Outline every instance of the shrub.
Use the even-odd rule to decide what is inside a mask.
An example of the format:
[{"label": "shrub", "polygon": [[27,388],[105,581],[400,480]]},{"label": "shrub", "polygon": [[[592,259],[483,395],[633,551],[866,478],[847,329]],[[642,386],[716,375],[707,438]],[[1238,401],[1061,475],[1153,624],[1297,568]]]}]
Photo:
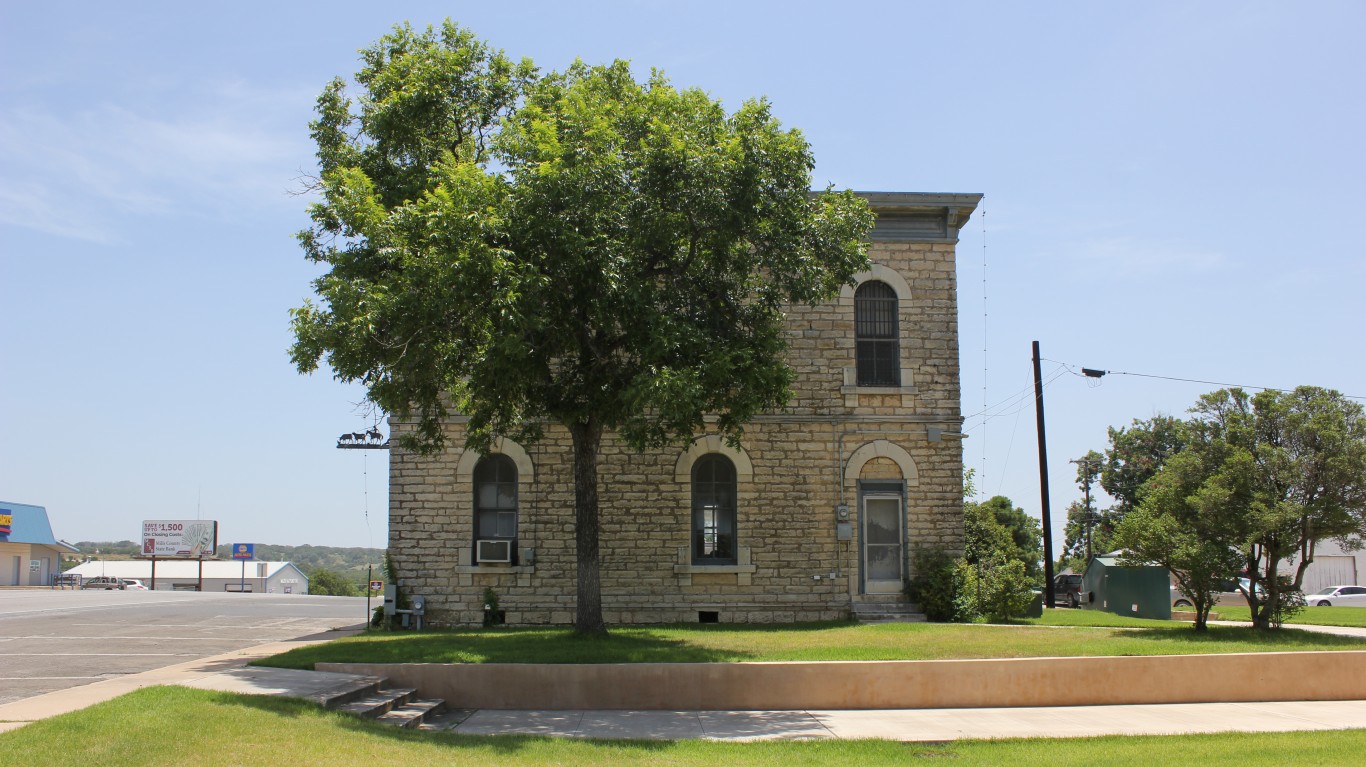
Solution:
[{"label": "shrub", "polygon": [[992,563],[983,569],[979,576],[980,585],[978,611],[993,621],[1006,621],[1025,614],[1034,598],[1032,579],[1028,576],[1023,562],[1013,559],[1000,563]]},{"label": "shrub", "polygon": [[505,620],[503,611],[499,609],[500,605],[499,599],[497,593],[490,587],[486,587],[483,596],[483,604],[484,610],[483,625],[487,627],[503,624]]},{"label": "shrub", "polygon": [[914,555],[915,575],[906,581],[904,591],[910,600],[917,603],[928,620],[936,622],[947,622],[955,620],[955,601],[956,589],[954,557],[940,549],[918,549]]}]

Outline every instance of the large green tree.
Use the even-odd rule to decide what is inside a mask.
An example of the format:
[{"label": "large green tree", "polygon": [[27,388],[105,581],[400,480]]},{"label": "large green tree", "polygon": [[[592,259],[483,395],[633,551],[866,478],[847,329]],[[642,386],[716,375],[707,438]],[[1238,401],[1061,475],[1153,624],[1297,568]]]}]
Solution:
[{"label": "large green tree", "polygon": [[604,433],[614,432],[635,450],[691,440],[714,413],[718,432],[736,442],[750,417],[788,401],[793,374],[783,359],[785,307],[826,300],[868,264],[864,242],[873,220],[865,202],[848,192],[811,195],[812,154],[800,132],[783,128],[763,100],[747,101],[732,113],[698,89],[676,89],[659,72],[639,83],[625,61],[540,74],[529,61],[513,62],[449,21],[440,30],[399,27],[362,52],[361,97],[353,103],[339,79],[320,96],[313,135],[318,147],[321,200],[311,207],[312,227],[299,236],[309,258],[329,268],[313,285],[321,301],[295,310],[293,359],[301,371],[311,371],[325,358],[339,379],[364,382],[371,402],[416,426],[400,440],[406,448],[430,453],[444,446],[443,420],[453,411],[469,417],[464,446],[486,452],[497,435],[534,441],[548,423],[563,426],[572,437],[577,567],[576,631],[604,633],[599,585],[598,452]]},{"label": "large green tree", "polygon": [[[1223,532],[1239,551],[1250,582],[1246,592],[1255,626],[1265,628],[1278,625],[1287,595],[1299,592],[1319,541],[1335,538],[1356,547],[1366,539],[1366,423],[1362,406],[1335,391],[1303,385],[1291,392],[1263,391],[1253,395],[1235,387],[1202,396],[1192,410],[1190,443],[1186,450],[1202,457],[1199,489],[1210,513],[1229,521]],[[1293,575],[1280,572],[1283,560],[1296,559]]]}]

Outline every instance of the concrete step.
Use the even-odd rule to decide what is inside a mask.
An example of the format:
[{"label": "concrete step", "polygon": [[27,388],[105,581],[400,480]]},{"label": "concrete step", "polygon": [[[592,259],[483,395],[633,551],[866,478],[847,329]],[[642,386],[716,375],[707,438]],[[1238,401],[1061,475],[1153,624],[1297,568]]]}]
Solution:
[{"label": "concrete step", "polygon": [[439,713],[427,715],[421,723],[417,725],[417,729],[424,731],[447,731],[455,729],[474,713],[475,709],[448,709]]},{"label": "concrete step", "polygon": [[381,677],[361,676],[308,696],[305,698],[325,708],[334,709],[359,698],[372,695],[378,692],[385,679]]},{"label": "concrete step", "polygon": [[396,707],[386,713],[376,717],[375,722],[405,728],[418,728],[423,724],[427,716],[441,713],[445,705],[443,699],[430,699],[428,700],[413,700],[401,706]]},{"label": "concrete step", "polygon": [[402,688],[380,689],[376,692],[336,706],[336,710],[368,718],[377,718],[395,709],[407,705],[416,691],[412,689]]},{"label": "concrete step", "polygon": [[892,623],[910,623],[927,622],[927,618],[922,613],[907,613],[909,614],[872,616],[858,618],[860,623],[869,624]]},{"label": "concrete step", "polygon": [[853,617],[860,622],[867,623],[910,622],[921,622],[926,621],[917,604],[899,600],[890,600],[870,601],[865,598],[863,601],[857,601],[852,604]]}]

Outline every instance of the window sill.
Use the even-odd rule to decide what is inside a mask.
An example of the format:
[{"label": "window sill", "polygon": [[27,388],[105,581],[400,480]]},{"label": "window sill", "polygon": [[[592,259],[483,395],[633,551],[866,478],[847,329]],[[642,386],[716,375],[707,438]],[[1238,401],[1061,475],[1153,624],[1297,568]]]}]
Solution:
[{"label": "window sill", "polygon": [[674,566],[674,573],[678,575],[705,574],[754,574],[757,570],[757,566],[751,564],[731,565],[703,565],[682,564]]},{"label": "window sill", "polygon": [[535,565],[516,565],[496,563],[484,563],[477,565],[458,565],[454,567],[454,574],[535,574]]},{"label": "window sill", "polygon": [[889,395],[913,395],[917,393],[916,387],[912,386],[873,386],[843,385],[840,390],[841,394],[850,395],[850,394]]}]

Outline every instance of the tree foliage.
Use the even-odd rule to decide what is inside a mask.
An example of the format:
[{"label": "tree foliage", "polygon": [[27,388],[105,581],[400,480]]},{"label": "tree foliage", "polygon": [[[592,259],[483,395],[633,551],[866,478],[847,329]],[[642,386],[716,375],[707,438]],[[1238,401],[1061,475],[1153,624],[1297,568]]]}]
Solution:
[{"label": "tree foliage", "polygon": [[1191,451],[1174,455],[1149,483],[1141,505],[1124,516],[1117,526],[1112,543],[1126,551],[1120,562],[1127,565],[1155,563],[1167,568],[1183,594],[1191,600],[1196,612],[1195,630],[1206,630],[1209,613],[1221,584],[1232,578],[1240,560],[1236,546],[1240,522],[1238,506],[1228,503],[1223,488],[1203,486],[1210,470],[1205,456]]},{"label": "tree foliage", "polygon": [[613,432],[635,450],[689,440],[706,428],[704,413],[717,416],[716,430],[735,443],[750,417],[786,403],[793,374],[784,361],[784,308],[827,299],[867,265],[864,240],[873,220],[866,204],[851,193],[810,194],[812,155],[799,131],[783,129],[764,100],[747,101],[733,113],[698,89],[676,89],[660,72],[639,83],[625,61],[541,74],[529,61],[514,62],[448,21],[440,30],[399,27],[363,52],[359,102],[352,102],[338,79],[320,96],[313,135],[318,147],[322,200],[311,207],[312,227],[299,236],[307,256],[330,270],[313,284],[322,303],[295,309],[293,360],[306,373],[325,359],[339,379],[364,382],[371,402],[416,426],[399,439],[404,448],[430,453],[444,446],[443,421],[453,410],[469,417],[464,446],[483,452],[497,436],[534,441],[548,423],[566,427],[573,440],[578,591],[576,630],[603,632],[598,580],[597,454],[604,432]]},{"label": "tree foliage", "polygon": [[[1157,469],[1129,496],[1139,505],[1123,517],[1115,542],[1132,550],[1133,557],[1167,565],[1200,613],[1199,629],[1208,613],[1210,596],[1221,582],[1246,572],[1247,585],[1242,587],[1256,627],[1273,628],[1298,605],[1305,572],[1320,540],[1337,539],[1354,548],[1366,539],[1366,427],[1362,406],[1331,390],[1303,385],[1291,392],[1263,391],[1253,396],[1236,387],[1203,395],[1191,409],[1191,418],[1181,424],[1162,424],[1165,440],[1145,439],[1149,457],[1171,450],[1161,462],[1145,463],[1133,478]],[[1282,563],[1291,558],[1297,563],[1293,574],[1281,573]]]},{"label": "tree foliage", "polygon": [[1147,420],[1135,419],[1129,427],[1108,428],[1109,446],[1105,453],[1099,474],[1100,486],[1116,501],[1111,513],[1111,529],[1127,513],[1139,507],[1147,482],[1161,470],[1169,457],[1179,452],[1186,444],[1185,424],[1179,419],[1169,415],[1157,415]]},{"label": "tree foliage", "polygon": [[1010,499],[1004,496],[995,496],[983,502],[968,502],[964,504],[965,526],[965,559],[972,564],[1004,563],[1011,561],[1020,561],[1022,572],[1032,584],[1042,585],[1042,531],[1039,521],[1025,513],[1022,508],[1015,507]]},{"label": "tree foliage", "polygon": [[[1362,406],[1335,391],[1304,385],[1291,392],[1263,391],[1253,396],[1235,387],[1202,396],[1192,410],[1190,445],[1186,451],[1201,458],[1200,484],[1194,497],[1226,524],[1221,532],[1234,543],[1250,582],[1246,594],[1255,625],[1265,628],[1280,624],[1282,607],[1295,604],[1293,592],[1299,592],[1318,541],[1338,538],[1350,547],[1360,546],[1366,536],[1366,424]],[[1281,561],[1294,558],[1297,563],[1293,576],[1280,573]]]},{"label": "tree foliage", "polygon": [[316,568],[309,576],[309,593],[313,595],[356,596],[360,593],[357,584],[349,580],[340,574],[325,568]]}]

